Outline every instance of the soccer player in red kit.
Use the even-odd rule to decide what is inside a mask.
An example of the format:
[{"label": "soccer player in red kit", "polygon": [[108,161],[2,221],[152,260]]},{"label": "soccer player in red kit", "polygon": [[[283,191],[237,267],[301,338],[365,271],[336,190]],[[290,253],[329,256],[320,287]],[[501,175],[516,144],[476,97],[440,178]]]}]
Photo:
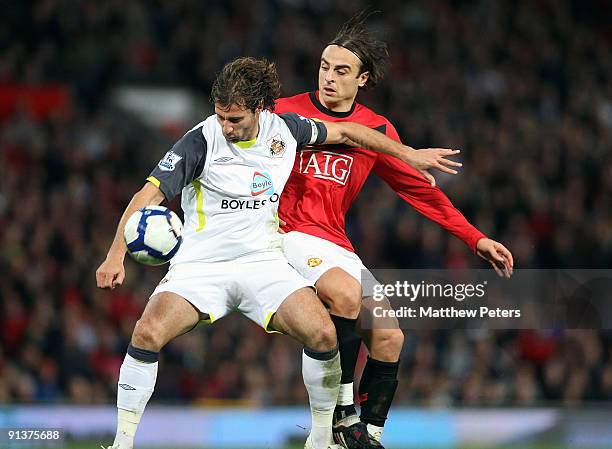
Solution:
[{"label": "soccer player in red kit", "polygon": [[[372,171],[391,186],[400,197],[421,213],[466,243],[471,250],[490,263],[500,276],[510,277],[513,269],[513,255],[501,244],[488,238],[468,222],[439,188],[435,187],[429,174],[421,172],[394,158],[355,147],[336,151],[329,147],[308,146],[299,151],[291,175],[280,200],[279,215],[284,232],[283,247],[287,259],[303,276],[315,283],[319,296],[329,307],[337,331],[342,369],[342,383],[334,418],[334,438],[349,449],[378,447],[384,424],[396,389],[400,354],[404,336],[397,323],[360,331],[370,353],[360,382],[361,416],[357,417],[353,399],[353,381],[356,361],[361,341],[355,330],[363,296],[369,296],[360,283],[362,270],[366,269],[354,250],[345,232],[345,215]],[[366,29],[361,18],[355,18],[344,25],[335,38],[323,51],[319,69],[318,90],[277,100],[275,112],[295,112],[305,117],[331,121],[353,121],[377,130],[398,141],[398,134],[389,120],[355,101],[360,88],[372,87],[382,79],[388,55],[385,43],[378,40]]]}]

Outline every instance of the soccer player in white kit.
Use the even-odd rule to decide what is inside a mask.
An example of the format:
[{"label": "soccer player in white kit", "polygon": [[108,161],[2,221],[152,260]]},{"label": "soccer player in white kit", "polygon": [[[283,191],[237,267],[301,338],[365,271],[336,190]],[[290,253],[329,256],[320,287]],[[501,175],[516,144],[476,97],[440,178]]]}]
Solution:
[{"label": "soccer player in white kit", "polygon": [[101,288],[114,288],[123,282],[125,274],[123,263],[126,250],[123,234],[125,223],[133,212],[147,205],[158,204],[181,193],[185,220],[182,246],[171,262],[169,271],[153,292],[141,317],[136,324],[120,373],[118,385],[118,427],[112,449],[132,449],[138,424],[155,385],[160,350],[170,340],[194,328],[200,321],[213,322],[236,310],[242,313],[268,331],[288,334],[303,344],[303,375],[311,407],[312,427],[305,447],[309,449],[332,448],[332,416],[338,395],[341,370],[335,330],[328,313],[315,294],[312,284],[290,267],[281,250],[277,216],[278,200],[291,171],[297,148],[307,144],[358,142],[363,146],[397,156],[408,162],[427,164],[428,159],[437,163],[446,150],[415,155],[413,150],[393,141],[382,134],[353,123],[337,124],[313,121],[291,113],[279,115],[270,112],[281,90],[274,65],[254,58],[240,58],[224,66],[213,86],[214,114],[185,134],[160,161],[141,190],[135,194],[124,212],[106,259],[96,271],[97,286]]}]

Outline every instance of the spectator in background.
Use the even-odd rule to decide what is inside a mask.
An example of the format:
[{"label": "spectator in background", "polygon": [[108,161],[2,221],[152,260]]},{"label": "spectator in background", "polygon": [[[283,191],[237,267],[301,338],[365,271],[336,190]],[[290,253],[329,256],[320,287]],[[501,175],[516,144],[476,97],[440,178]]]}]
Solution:
[{"label": "spectator in background", "polygon": [[[100,293],[91,288],[91,260],[101,259],[116,219],[144,175],[137,168],[153,164],[153,157],[173,139],[114,109],[108,102],[110,88],[121,83],[179,83],[206,93],[217,70],[230,58],[244,54],[266,55],[277,62],[287,95],[314,88],[310,74],[317,68],[322,36],[328,36],[355,11],[343,4],[259,1],[255,18],[240,0],[221,2],[89,2],[80,9],[63,0],[47,0],[14,4],[5,14],[6,43],[0,63],[1,83],[66,84],[74,95],[63,113],[34,118],[27,109],[0,110],[0,339],[0,397],[3,401],[112,402],[116,380],[104,373],[114,372],[147,296],[138,286],[152,284],[162,273],[132,265],[131,282],[119,291]],[[612,81],[612,43],[606,31],[612,11],[606,2],[520,2],[432,3],[381,2],[383,13],[373,27],[384,32],[391,49],[391,73],[372,97],[364,96],[363,103],[383,111],[415,147],[429,143],[462,148],[466,167],[454,182],[437,179],[457,205],[484,233],[495,235],[513,249],[521,267],[596,268],[612,266]],[[570,405],[612,398],[612,337],[605,331],[558,332],[544,337],[554,343],[545,357],[534,359],[525,349],[522,334],[512,331],[490,331],[484,339],[470,332],[408,332],[400,374],[406,386],[398,391],[398,403],[501,405],[553,401]],[[256,330],[237,320],[198,338],[179,340],[168,348],[155,400],[188,399],[194,391],[203,396],[241,398],[266,404],[303,403],[305,395],[291,342],[280,337],[268,348]],[[372,179],[347,217],[349,235],[365,264],[374,267],[479,267],[466,250],[405,208],[383,184]],[[225,387],[209,381],[223,377],[220,367],[237,373]],[[281,369],[271,370],[269,352],[285,359]],[[519,379],[530,382],[529,392],[517,391]],[[211,44],[232,30],[222,46]],[[474,377],[482,384],[477,388],[465,387]],[[263,371],[275,374],[267,379],[255,374]],[[266,395],[252,395],[263,384]],[[247,359],[250,368],[236,371]],[[576,359],[573,353],[590,354]]]}]

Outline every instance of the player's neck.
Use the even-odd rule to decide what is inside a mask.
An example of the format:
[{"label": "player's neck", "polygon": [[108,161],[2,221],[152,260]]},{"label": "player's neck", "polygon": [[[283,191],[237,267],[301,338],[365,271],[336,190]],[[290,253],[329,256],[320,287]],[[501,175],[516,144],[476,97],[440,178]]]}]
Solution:
[{"label": "player's neck", "polygon": [[349,112],[352,108],[355,101],[355,96],[351,99],[346,99],[335,102],[325,101],[319,94],[319,100],[322,105],[326,108],[334,112],[344,113],[345,112]]}]

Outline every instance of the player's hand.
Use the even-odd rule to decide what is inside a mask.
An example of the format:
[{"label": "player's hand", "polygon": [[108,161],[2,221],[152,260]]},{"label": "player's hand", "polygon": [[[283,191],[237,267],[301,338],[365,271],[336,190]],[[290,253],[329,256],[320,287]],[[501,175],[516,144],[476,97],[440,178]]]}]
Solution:
[{"label": "player's hand", "polygon": [[434,188],[436,184],[435,178],[429,173],[428,169],[436,169],[448,174],[457,174],[458,171],[450,167],[461,167],[462,163],[447,159],[447,157],[456,155],[460,153],[460,150],[445,149],[439,148],[428,148],[426,149],[412,150],[405,161],[420,172],[430,183]]},{"label": "player's hand", "polygon": [[483,238],[477,242],[477,254],[492,265],[498,275],[502,277],[510,278],[513,273],[513,257],[510,251],[502,244],[491,239]]},{"label": "player's hand", "polygon": [[282,234],[283,234],[287,233],[281,228],[285,226],[286,226],[287,223],[283,220],[279,218],[278,220],[279,222],[279,227],[278,232]]},{"label": "player's hand", "polygon": [[107,258],[96,271],[96,279],[97,287],[114,289],[117,285],[122,285],[125,277],[125,271],[122,259],[112,258]]}]

